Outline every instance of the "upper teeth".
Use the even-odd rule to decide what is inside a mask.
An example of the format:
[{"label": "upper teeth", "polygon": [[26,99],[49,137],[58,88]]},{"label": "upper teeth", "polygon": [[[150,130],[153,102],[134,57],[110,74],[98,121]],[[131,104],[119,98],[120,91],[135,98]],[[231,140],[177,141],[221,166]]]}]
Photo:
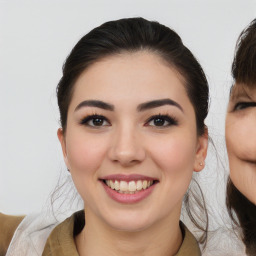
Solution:
[{"label": "upper teeth", "polygon": [[127,181],[109,180],[104,181],[106,182],[107,186],[114,190],[118,191],[121,193],[127,193],[139,191],[147,188],[153,184],[153,181],[141,180],[133,181],[125,182]]}]

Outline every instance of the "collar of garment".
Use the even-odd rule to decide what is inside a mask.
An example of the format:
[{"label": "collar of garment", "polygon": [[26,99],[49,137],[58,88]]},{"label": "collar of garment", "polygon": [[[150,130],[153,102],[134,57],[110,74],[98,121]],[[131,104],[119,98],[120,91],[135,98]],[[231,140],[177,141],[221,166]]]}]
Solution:
[{"label": "collar of garment", "polygon": [[[48,238],[42,255],[45,256],[61,256],[59,255],[66,256],[79,256],[76,247],[74,238],[83,228],[85,224],[84,221],[84,211],[80,211],[75,213],[57,226],[53,230]],[[178,252],[175,256],[183,256],[187,255],[194,256],[199,256],[201,255],[199,247],[197,242],[195,238],[182,222],[179,223],[183,232],[183,238],[184,236],[183,242]]]}]

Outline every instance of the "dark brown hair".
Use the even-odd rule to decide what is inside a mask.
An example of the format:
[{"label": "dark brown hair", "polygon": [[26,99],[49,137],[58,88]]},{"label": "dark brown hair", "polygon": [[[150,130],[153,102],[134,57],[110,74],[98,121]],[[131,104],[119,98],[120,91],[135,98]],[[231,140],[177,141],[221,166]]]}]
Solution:
[{"label": "dark brown hair", "polygon": [[[229,214],[232,220],[234,225],[241,228],[242,232],[242,239],[246,247],[246,253],[251,256],[256,254],[256,206],[247,199],[234,185],[231,179],[229,177],[227,184],[227,188],[226,203]],[[238,39],[236,47],[236,51],[232,66],[232,75],[234,80],[235,86],[239,86],[256,87],[256,18],[249,25],[249,26],[243,30]]]},{"label": "dark brown hair", "polygon": [[235,83],[239,83],[244,84],[247,86],[256,86],[256,18],[249,25],[249,26],[242,31],[238,39],[236,46],[236,51],[234,59],[232,65],[232,75],[235,81]]},{"label": "dark brown hair", "polygon": [[[184,79],[184,85],[189,98],[195,110],[198,135],[203,135],[205,131],[205,126],[204,121],[208,113],[208,104],[209,92],[208,83],[204,73],[200,65],[189,49],[184,46],[181,39],[178,34],[169,28],[157,22],[146,20],[142,18],[128,18],[107,22],[94,29],[80,39],[71,52],[66,61],[63,67],[63,75],[57,87],[57,93],[61,125],[65,133],[66,128],[68,108],[71,100],[75,82],[84,70],[94,63],[105,57],[123,53],[136,52],[144,50],[158,55],[166,62],[180,73]],[[203,197],[201,192],[201,198],[195,201],[200,202],[198,207],[205,215],[206,222],[205,226],[201,225],[197,222],[197,216],[194,216],[190,208],[186,207],[189,216],[194,224],[203,231],[207,230],[208,226],[208,217]],[[188,206],[191,199],[188,193],[185,198],[185,204]],[[205,232],[200,241],[206,242],[207,233]]]}]

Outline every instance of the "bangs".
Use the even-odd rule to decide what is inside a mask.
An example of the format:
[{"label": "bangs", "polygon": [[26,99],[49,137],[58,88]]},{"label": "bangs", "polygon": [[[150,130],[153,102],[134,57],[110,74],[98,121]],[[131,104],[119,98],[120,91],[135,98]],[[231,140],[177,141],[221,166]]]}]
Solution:
[{"label": "bangs", "polygon": [[245,97],[253,101],[255,101],[255,98],[256,94],[255,95],[254,91],[256,92],[256,84],[254,84],[254,87],[251,83],[250,85],[243,83],[237,83],[233,85],[232,85],[230,89],[230,93],[229,98],[234,101],[238,99],[240,97]]},{"label": "bangs", "polygon": [[249,87],[256,87],[256,18],[250,24],[240,35],[237,42],[235,56],[232,65],[232,74],[234,79],[236,83],[246,84]]}]

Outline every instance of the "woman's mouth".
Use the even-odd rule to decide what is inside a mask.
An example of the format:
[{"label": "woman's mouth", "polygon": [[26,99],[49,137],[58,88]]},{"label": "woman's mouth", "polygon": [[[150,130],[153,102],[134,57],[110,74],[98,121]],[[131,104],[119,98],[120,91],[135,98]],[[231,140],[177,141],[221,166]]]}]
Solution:
[{"label": "woman's mouth", "polygon": [[139,191],[144,190],[148,188],[153,185],[154,181],[152,180],[136,180],[138,181],[133,180],[128,182],[123,180],[104,180],[104,181],[107,186],[113,190],[117,191],[119,193],[129,194],[133,194]]},{"label": "woman's mouth", "polygon": [[111,176],[102,177],[100,180],[107,194],[114,200],[118,202],[127,204],[136,203],[143,200],[149,196],[152,192],[156,186],[155,186],[159,181],[159,180],[148,177],[141,175],[109,175]]}]

